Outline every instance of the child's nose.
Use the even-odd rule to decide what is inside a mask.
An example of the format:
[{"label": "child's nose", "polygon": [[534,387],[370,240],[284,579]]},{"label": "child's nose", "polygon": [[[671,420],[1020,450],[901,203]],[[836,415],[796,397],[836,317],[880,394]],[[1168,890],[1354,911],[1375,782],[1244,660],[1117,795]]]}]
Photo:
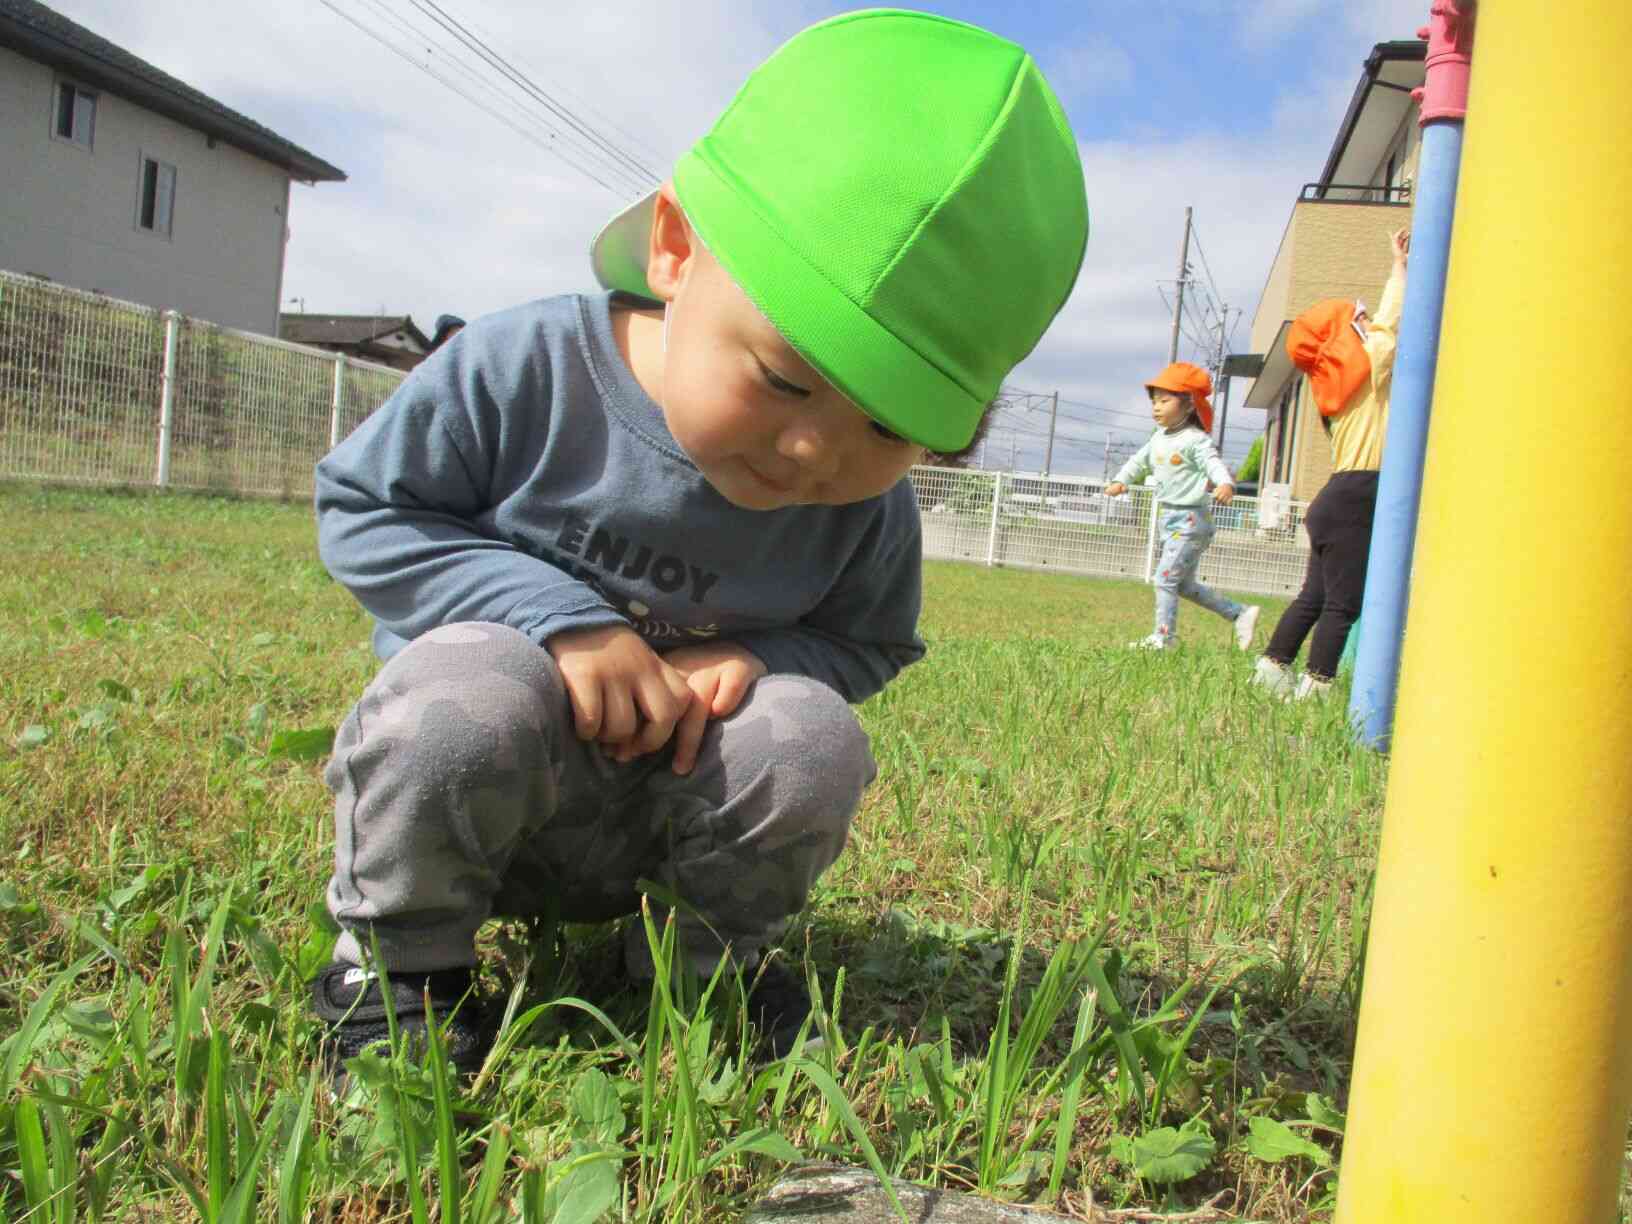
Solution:
[{"label": "child's nose", "polygon": [[831,424],[815,418],[808,418],[790,424],[783,432],[779,440],[778,450],[787,457],[796,461],[808,474],[820,478],[827,478],[837,473],[840,463],[842,442]]}]

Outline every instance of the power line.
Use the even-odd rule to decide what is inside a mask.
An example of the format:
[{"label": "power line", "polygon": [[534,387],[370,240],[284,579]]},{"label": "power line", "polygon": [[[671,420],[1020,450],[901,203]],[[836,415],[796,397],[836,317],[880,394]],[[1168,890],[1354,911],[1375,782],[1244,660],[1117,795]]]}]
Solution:
[{"label": "power line", "polygon": [[[582,175],[616,195],[624,197],[649,191],[657,177],[643,167],[637,171],[605,151],[610,143],[592,138],[590,143],[539,114],[525,96],[519,99],[499,89],[427,30],[409,25],[376,0],[371,7],[375,13],[384,10],[387,17],[417,43],[423,43],[427,57],[434,55],[498,101],[543,129],[544,135],[472,94],[469,89],[387,35],[343,10],[334,0],[321,0],[324,6],[370,38],[538,148],[555,155]],[[424,12],[424,3],[412,1]]]},{"label": "power line", "polygon": [[[487,94],[508,111],[517,112],[537,122],[540,127],[551,133],[551,139],[557,139],[559,134],[549,119],[535,112],[525,99],[519,99],[495,82],[491,72],[484,72],[462,59],[451,49],[438,41],[435,34],[415,25],[390,7],[388,0],[357,0],[400,29],[417,45],[422,44],[426,56],[435,56],[448,67],[456,71],[476,88]],[[595,157],[595,151],[573,142],[572,147],[584,156]],[[625,192],[636,190],[635,186],[620,182],[619,188]],[[561,150],[551,148],[558,156]],[[436,79],[441,80],[435,73],[429,73]],[[620,167],[610,167],[613,173]],[[425,67],[412,59],[416,66]],[[601,183],[613,189],[609,183]]]},{"label": "power line", "polygon": [[643,179],[653,186],[660,180],[661,176],[589,126],[570,110],[560,103],[443,9],[435,0],[409,0],[415,7],[433,18],[524,91],[537,99],[551,112],[601,150],[616,164],[621,164],[639,180]]}]

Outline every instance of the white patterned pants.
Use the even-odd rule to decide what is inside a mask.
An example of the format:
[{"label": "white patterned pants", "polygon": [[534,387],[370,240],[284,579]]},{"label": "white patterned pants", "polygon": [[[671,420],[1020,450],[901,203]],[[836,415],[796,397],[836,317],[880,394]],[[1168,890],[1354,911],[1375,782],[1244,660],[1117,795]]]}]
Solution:
[{"label": "white patterned pants", "polygon": [[1159,523],[1161,551],[1155,570],[1155,636],[1167,642],[1175,640],[1179,598],[1185,598],[1233,622],[1245,610],[1244,606],[1198,583],[1195,577],[1202,556],[1213,539],[1216,530],[1206,506],[1166,508]]}]

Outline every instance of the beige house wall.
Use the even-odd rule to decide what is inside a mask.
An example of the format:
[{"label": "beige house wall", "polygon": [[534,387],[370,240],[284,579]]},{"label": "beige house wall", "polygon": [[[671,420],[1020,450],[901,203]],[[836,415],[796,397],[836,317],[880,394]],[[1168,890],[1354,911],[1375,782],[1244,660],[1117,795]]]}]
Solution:
[{"label": "beige house wall", "polygon": [[1299,425],[1291,481],[1293,499],[1310,501],[1327,482],[1332,472],[1332,455],[1329,435],[1325,429],[1307,380],[1301,380],[1297,406]]},{"label": "beige house wall", "polygon": [[1295,210],[1288,222],[1253,319],[1249,352],[1262,354],[1267,352],[1286,316],[1280,312],[1289,297],[1295,249],[1297,214]]},{"label": "beige house wall", "polygon": [[[86,148],[54,136],[54,109],[58,82],[76,80],[5,48],[0,48],[0,267],[262,333],[275,335],[283,265],[289,183],[288,172],[224,142],[209,143],[204,134],[135,104],[106,89],[98,89],[91,148]],[[167,234],[140,229],[138,219],[144,156],[176,168],[171,232]]]}]

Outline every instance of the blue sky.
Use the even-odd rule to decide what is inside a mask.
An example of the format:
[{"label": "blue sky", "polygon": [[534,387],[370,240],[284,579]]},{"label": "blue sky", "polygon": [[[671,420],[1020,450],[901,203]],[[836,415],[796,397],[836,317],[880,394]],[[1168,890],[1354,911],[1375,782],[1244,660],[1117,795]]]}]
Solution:
[{"label": "blue sky", "polygon": [[[1063,397],[1053,470],[1099,476],[1106,438],[1125,445],[1148,433],[1142,382],[1166,361],[1171,316],[1157,285],[1174,277],[1185,205],[1193,206],[1202,251],[1222,300],[1245,316],[1233,335],[1240,348],[1300,184],[1317,177],[1370,47],[1378,41],[1411,37],[1427,15],[1430,0],[1075,0],[1037,3],[952,0],[910,5],[983,25],[1029,48],[1057,90],[1080,142],[1093,230],[1078,288],[1038,348],[1012,375],[1013,386]],[[412,11],[405,0],[163,0],[49,0],[59,11],[348,171],[349,182],[295,188],[284,290],[311,311],[410,313],[425,328],[443,310],[473,316],[541,295],[592,289],[585,251],[601,221],[629,198],[597,185],[370,39],[339,14],[382,30]],[[854,6],[801,0],[602,0],[567,7],[512,0],[439,0],[533,79],[665,170],[729,100],[744,75],[779,43],[810,22]],[[988,463],[1040,469],[1047,413],[1005,413],[988,446]],[[1224,453],[1241,457],[1262,421],[1237,411]]]}]

